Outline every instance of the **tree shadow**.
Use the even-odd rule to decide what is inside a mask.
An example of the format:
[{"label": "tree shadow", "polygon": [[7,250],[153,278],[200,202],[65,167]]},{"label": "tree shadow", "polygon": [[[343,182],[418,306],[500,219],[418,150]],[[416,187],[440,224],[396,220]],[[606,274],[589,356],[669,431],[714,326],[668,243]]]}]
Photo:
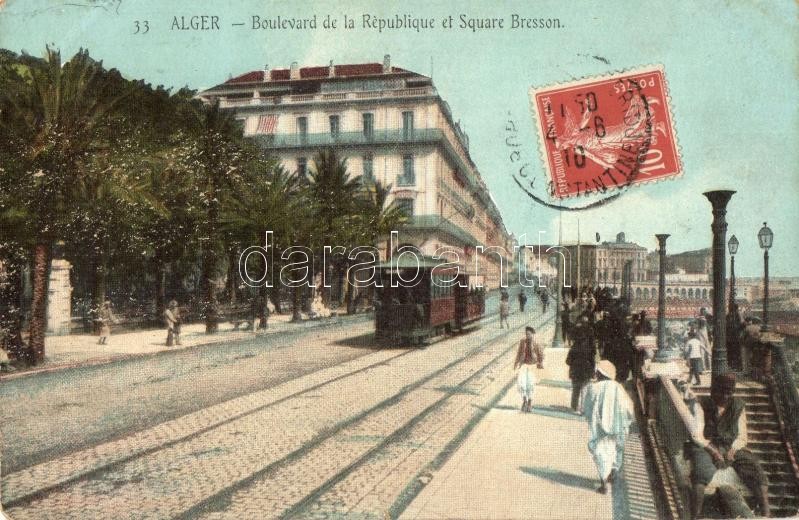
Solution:
[{"label": "tree shadow", "polygon": [[545,479],[566,486],[581,489],[585,489],[593,491],[600,485],[598,479],[592,479],[580,475],[576,475],[559,470],[547,467],[526,467],[524,466],[519,468],[523,473]]}]

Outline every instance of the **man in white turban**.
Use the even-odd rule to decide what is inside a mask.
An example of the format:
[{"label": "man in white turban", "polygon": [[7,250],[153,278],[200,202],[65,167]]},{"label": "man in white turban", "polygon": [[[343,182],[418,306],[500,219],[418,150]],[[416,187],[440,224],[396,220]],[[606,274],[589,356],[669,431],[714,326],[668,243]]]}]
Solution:
[{"label": "man in white turban", "polygon": [[596,370],[597,381],[588,386],[582,411],[588,422],[590,438],[587,447],[595,459],[600,479],[600,486],[596,491],[603,494],[607,492],[607,482],[613,483],[617,476],[623,462],[624,446],[629,427],[633,419],[633,405],[623,386],[615,381],[616,368],[609,360],[603,360],[598,363]]}]

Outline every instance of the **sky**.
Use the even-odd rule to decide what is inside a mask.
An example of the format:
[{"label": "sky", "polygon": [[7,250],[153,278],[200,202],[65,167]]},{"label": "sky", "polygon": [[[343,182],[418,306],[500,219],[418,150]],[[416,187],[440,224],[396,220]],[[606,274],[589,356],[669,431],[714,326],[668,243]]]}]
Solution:
[{"label": "sky", "polygon": [[[141,0],[7,0],[0,4],[0,47],[41,56],[49,43],[69,57],[81,47],[128,77],[173,87],[207,88],[238,74],[265,67],[287,68],[293,60],[303,66],[381,61],[389,53],[393,65],[434,77],[433,82],[470,138],[470,153],[497,204],[508,230],[530,243],[556,241],[560,223],[564,241],[577,241],[578,219],[582,243],[594,242],[595,232],[610,241],[622,230],[630,240],[654,251],[657,233],[671,233],[667,246],[669,253],[711,247],[711,206],[701,193],[715,189],[737,190],[727,208],[728,236],[735,234],[741,243],[736,259],[736,275],[760,276],[764,258],[755,236],[765,220],[775,235],[768,268],[773,276],[799,275],[799,113],[798,15],[795,1],[718,0],[657,2],[643,1],[495,1],[460,3],[435,0],[403,2],[392,7],[383,2],[359,1],[330,2]],[[517,126],[523,160],[530,163],[530,172],[543,180],[545,175],[528,96],[528,89],[652,64],[664,66],[684,174],[676,179],[631,188],[613,202],[594,210],[562,212],[539,205],[522,192],[512,179],[513,167],[505,141],[509,119]],[[381,31],[361,26],[362,15],[392,18],[396,15],[436,20],[431,30],[402,29]],[[317,15],[317,30],[253,30],[251,18],[309,17]],[[220,30],[173,30],[175,16],[218,15]],[[559,18],[561,29],[510,29],[511,15],[534,18]],[[459,28],[459,17],[504,19],[503,29]],[[339,24],[335,30],[320,27],[327,14]],[[453,15],[454,29],[443,29],[440,21]],[[344,15],[356,21],[355,29],[342,28]],[[568,205],[589,203],[587,197]]]}]

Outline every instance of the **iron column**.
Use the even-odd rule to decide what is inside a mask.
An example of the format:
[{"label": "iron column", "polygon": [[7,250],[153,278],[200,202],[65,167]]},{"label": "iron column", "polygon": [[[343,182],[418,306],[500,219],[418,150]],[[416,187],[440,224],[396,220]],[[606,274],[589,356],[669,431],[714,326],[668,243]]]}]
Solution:
[{"label": "iron column", "polygon": [[712,259],[713,271],[713,323],[714,339],[712,351],[712,375],[714,379],[728,370],[726,344],[726,314],[725,301],[726,269],[726,239],[727,223],[725,218],[727,205],[735,191],[729,190],[717,190],[703,193],[712,205],[713,221],[711,227],[713,235]]},{"label": "iron column", "polygon": [[659,274],[657,328],[657,347],[659,352],[665,348],[665,310],[666,302],[665,275],[666,253],[666,241],[670,234],[656,234],[659,246]]}]

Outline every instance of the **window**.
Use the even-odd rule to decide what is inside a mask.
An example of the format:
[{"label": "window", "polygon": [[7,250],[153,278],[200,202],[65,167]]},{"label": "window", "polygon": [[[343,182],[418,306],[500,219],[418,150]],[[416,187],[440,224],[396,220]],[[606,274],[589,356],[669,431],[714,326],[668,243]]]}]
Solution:
[{"label": "window", "polygon": [[402,186],[410,186],[415,184],[414,164],[413,155],[404,155],[403,158],[403,173],[398,180],[398,184]]},{"label": "window", "polygon": [[374,114],[370,113],[362,113],[363,127],[363,132],[364,136],[368,139],[372,139],[374,136]]},{"label": "window", "polygon": [[296,123],[297,121],[297,132],[301,140],[305,140],[307,138],[308,128],[308,124],[307,117],[303,116],[297,118]]},{"label": "window", "polygon": [[340,131],[340,115],[330,115],[329,117],[330,129],[330,133],[333,138],[338,138]]},{"label": "window", "polygon": [[401,199],[396,199],[394,203],[396,207],[403,211],[406,216],[412,216],[413,214],[414,200],[409,198],[399,198]]},{"label": "window", "polygon": [[300,177],[305,177],[307,173],[307,159],[304,157],[301,157],[297,158],[297,172]]},{"label": "window", "polygon": [[374,179],[373,162],[373,154],[368,154],[363,157],[363,177],[370,180]]},{"label": "window", "polygon": [[414,115],[412,111],[402,111],[403,129],[403,137],[406,138],[410,137],[413,133],[414,127]]}]

